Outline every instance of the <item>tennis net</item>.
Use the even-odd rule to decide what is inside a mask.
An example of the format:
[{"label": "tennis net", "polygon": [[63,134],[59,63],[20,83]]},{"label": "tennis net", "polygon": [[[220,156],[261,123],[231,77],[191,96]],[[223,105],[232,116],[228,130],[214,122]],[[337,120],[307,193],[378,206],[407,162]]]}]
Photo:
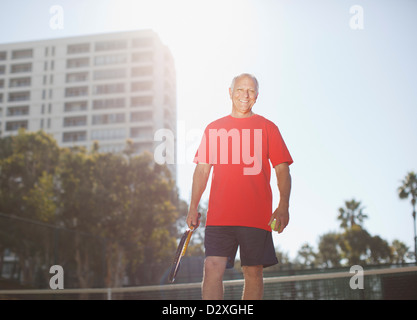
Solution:
[{"label": "tennis net", "polygon": [[[352,273],[348,270],[340,272],[324,272],[312,274],[272,277],[264,277],[264,300],[338,300],[342,299],[359,300],[404,299],[417,299],[417,266],[407,266],[405,267],[394,267],[379,269],[364,269],[362,274]],[[193,283],[113,288],[70,289],[54,290],[49,289],[29,290],[0,290],[0,299],[35,300],[81,300],[85,299],[92,300],[135,300],[201,300],[201,282]],[[244,283],[242,279],[224,281],[225,292],[224,297],[228,300],[240,300]],[[363,287],[351,285],[363,275]]]}]

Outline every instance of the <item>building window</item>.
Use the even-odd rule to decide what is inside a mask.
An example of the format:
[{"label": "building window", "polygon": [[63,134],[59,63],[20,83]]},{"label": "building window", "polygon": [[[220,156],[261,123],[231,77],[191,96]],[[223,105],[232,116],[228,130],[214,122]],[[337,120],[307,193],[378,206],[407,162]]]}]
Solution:
[{"label": "building window", "polygon": [[112,69],[98,70],[94,71],[94,80],[113,79],[121,78],[125,78],[126,76],[126,69],[122,68],[124,69]]},{"label": "building window", "polygon": [[125,114],[123,113],[118,113],[116,114],[107,114],[93,115],[92,122],[93,125],[112,124],[120,123],[124,123],[125,121]]},{"label": "building window", "polygon": [[95,51],[104,51],[117,50],[126,49],[127,47],[127,41],[125,40],[115,40],[111,41],[103,41],[95,43]]},{"label": "building window", "polygon": [[30,86],[31,84],[31,79],[30,77],[27,77],[23,78],[18,78],[10,79],[9,83],[9,87],[21,87]]},{"label": "building window", "polygon": [[100,56],[95,57],[94,62],[95,66],[108,65],[119,64],[126,63],[127,59],[127,58],[126,54],[116,54],[112,55],[108,55]]},{"label": "building window", "polygon": [[11,73],[18,73],[31,72],[32,70],[32,64],[30,63],[25,63],[23,64],[17,64],[11,65]]},{"label": "building window", "polygon": [[87,134],[86,131],[78,131],[74,132],[64,132],[63,135],[63,142],[75,142],[86,141]]},{"label": "building window", "polygon": [[125,128],[118,128],[116,129],[94,130],[92,131],[91,135],[91,139],[94,140],[106,140],[125,139],[126,137],[126,132]]},{"label": "building window", "polygon": [[3,61],[7,59],[7,52],[6,51],[2,51],[1,53],[0,51],[0,61]]},{"label": "building window", "polygon": [[75,101],[73,102],[66,102],[64,106],[64,111],[67,112],[73,112],[86,111],[87,109],[87,101]]},{"label": "building window", "polygon": [[18,128],[22,128],[27,129],[28,127],[28,121],[26,120],[24,121],[12,121],[6,122],[6,131],[16,131],[20,129]]},{"label": "building window", "polygon": [[28,115],[29,113],[29,106],[20,106],[16,107],[11,107],[7,108],[7,116],[17,116]]},{"label": "building window", "polygon": [[142,67],[136,67],[132,68],[132,75],[133,77],[148,76],[152,76],[153,72],[153,67],[151,66],[146,66]]},{"label": "building window", "polygon": [[24,49],[22,50],[18,50],[12,51],[12,59],[23,59],[32,58],[33,54],[33,50],[31,49]]},{"label": "building window", "polygon": [[148,51],[144,52],[136,52],[132,54],[132,62],[139,63],[144,63],[151,62],[153,59],[153,52],[151,51]]},{"label": "building window", "polygon": [[133,122],[141,122],[152,121],[153,119],[153,115],[152,111],[146,111],[142,112],[132,112],[130,116],[130,121]]},{"label": "building window", "polygon": [[70,127],[83,126],[87,125],[87,116],[78,116],[74,117],[68,117],[64,118],[64,127]]},{"label": "building window", "polygon": [[67,68],[77,68],[88,67],[89,65],[89,58],[76,58],[72,59],[68,59],[67,62]]},{"label": "building window", "polygon": [[5,73],[6,67],[3,65],[1,66],[0,67],[0,75],[6,74]]},{"label": "building window", "polygon": [[76,44],[68,45],[67,48],[67,54],[73,54],[86,53],[90,51],[90,44],[88,43],[85,43],[81,44]]},{"label": "building window", "polygon": [[31,100],[30,99],[30,92],[28,91],[24,91],[26,92],[15,92],[9,93],[8,100],[8,102],[25,101]]},{"label": "building window", "polygon": [[132,97],[131,100],[131,106],[133,107],[137,107],[152,106],[153,101],[153,97],[151,96],[139,96],[135,97]]},{"label": "building window", "polygon": [[125,99],[123,98],[116,98],[114,99],[94,100],[93,103],[93,109],[96,110],[104,109],[119,108],[124,108],[125,106]]},{"label": "building window", "polygon": [[87,81],[88,79],[88,72],[79,72],[77,73],[70,73],[66,75],[66,81],[67,83],[80,82]]},{"label": "building window", "polygon": [[139,82],[133,82],[131,86],[131,90],[132,92],[143,91],[147,91],[152,90],[153,84],[151,81],[143,81]]},{"label": "building window", "polygon": [[88,95],[88,87],[86,86],[84,87],[78,87],[66,88],[65,93],[65,97],[73,97],[84,96]]},{"label": "building window", "polygon": [[125,91],[125,87],[123,83],[119,83],[117,84],[112,84],[96,85],[93,90],[94,94],[106,94],[117,93],[121,93]]}]

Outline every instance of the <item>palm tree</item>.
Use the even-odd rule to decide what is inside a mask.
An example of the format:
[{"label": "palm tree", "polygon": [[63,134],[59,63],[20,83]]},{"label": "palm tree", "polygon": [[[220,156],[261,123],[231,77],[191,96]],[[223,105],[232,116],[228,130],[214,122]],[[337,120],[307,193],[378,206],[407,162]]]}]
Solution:
[{"label": "palm tree", "polygon": [[365,219],[369,217],[367,215],[363,213],[364,208],[361,208],[361,203],[360,201],[358,202],[353,199],[350,201],[345,201],[345,208],[339,208],[339,215],[337,219],[342,221],[340,226],[343,228],[354,227],[352,226],[357,225],[361,226],[363,222],[364,218]]},{"label": "palm tree", "polygon": [[412,214],[414,221],[414,254],[416,262],[417,260],[417,245],[416,222],[416,211],[417,189],[417,176],[415,172],[411,171],[407,175],[403,181],[402,180],[402,184],[398,189],[398,194],[401,200],[402,199],[407,199],[410,195],[411,197],[411,203],[413,208],[413,212]]}]

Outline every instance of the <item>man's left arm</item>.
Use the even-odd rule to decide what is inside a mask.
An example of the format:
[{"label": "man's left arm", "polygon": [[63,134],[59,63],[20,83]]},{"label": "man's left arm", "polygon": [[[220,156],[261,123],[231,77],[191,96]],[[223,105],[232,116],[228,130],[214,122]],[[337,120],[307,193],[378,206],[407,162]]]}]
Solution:
[{"label": "man's left arm", "polygon": [[285,229],[289,222],[289,203],[291,188],[291,177],[290,173],[289,164],[285,162],[278,165],[274,167],[276,173],[278,188],[280,196],[280,199],[278,207],[272,215],[270,220],[269,225],[276,219],[275,229],[280,233]]}]

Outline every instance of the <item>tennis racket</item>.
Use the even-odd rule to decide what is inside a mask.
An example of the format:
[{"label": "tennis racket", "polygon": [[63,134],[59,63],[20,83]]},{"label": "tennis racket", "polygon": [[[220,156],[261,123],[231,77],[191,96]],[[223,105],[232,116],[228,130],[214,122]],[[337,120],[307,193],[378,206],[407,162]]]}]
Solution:
[{"label": "tennis racket", "polygon": [[191,225],[183,234],[178,246],[177,249],[171,269],[169,277],[169,281],[172,283],[174,282],[180,266],[181,259],[185,254],[192,235],[195,230],[199,225],[199,220],[201,216],[199,212],[198,217],[197,225]]}]

